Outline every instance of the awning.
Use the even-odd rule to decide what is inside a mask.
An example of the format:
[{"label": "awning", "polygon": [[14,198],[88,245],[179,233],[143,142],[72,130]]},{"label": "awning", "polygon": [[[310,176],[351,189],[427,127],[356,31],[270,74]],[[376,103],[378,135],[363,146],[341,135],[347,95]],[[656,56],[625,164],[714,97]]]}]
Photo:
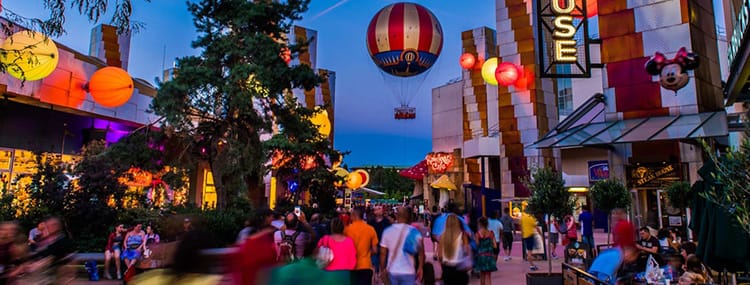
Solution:
[{"label": "awning", "polygon": [[631,119],[608,122],[599,122],[580,125],[565,130],[557,131],[553,130],[540,140],[529,146],[535,148],[557,148],[639,142],[667,140],[693,139],[704,137],[716,137],[728,135],[727,114],[723,111],[694,114]]},{"label": "awning", "polygon": [[371,194],[378,195],[385,195],[386,193],[374,190],[375,189],[365,188],[367,187],[362,187],[358,189],[353,192],[363,191]]},{"label": "awning", "polygon": [[457,190],[457,188],[453,182],[449,179],[447,175],[441,175],[437,180],[430,184],[430,187],[440,189],[453,190]]},{"label": "awning", "polygon": [[404,169],[399,172],[400,175],[407,178],[417,180],[422,180],[425,176],[427,173],[427,167],[426,160],[423,160],[418,163],[410,168]]}]

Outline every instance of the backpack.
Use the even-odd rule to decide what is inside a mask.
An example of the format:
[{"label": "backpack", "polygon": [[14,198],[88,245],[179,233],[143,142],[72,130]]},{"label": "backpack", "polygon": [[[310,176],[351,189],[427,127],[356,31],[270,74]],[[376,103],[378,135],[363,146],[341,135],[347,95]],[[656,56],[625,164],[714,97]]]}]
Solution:
[{"label": "backpack", "polygon": [[292,235],[286,235],[285,231],[280,231],[281,237],[281,241],[279,245],[279,254],[276,261],[289,262],[293,261],[297,259],[296,254],[296,243],[297,237],[302,233],[298,230]]}]

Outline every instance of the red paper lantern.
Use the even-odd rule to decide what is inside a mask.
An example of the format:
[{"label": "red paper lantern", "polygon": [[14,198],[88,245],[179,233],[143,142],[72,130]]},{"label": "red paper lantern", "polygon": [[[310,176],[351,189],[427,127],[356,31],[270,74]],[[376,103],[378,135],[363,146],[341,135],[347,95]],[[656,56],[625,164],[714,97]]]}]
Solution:
[{"label": "red paper lantern", "polygon": [[[598,1],[596,0],[585,0],[586,2],[587,18],[590,18],[598,15]],[[575,0],[576,4],[578,7],[582,7],[582,4],[584,0]],[[581,17],[577,17],[575,18],[579,18]]]},{"label": "red paper lantern", "polygon": [[460,64],[463,69],[471,69],[475,66],[476,62],[476,59],[474,55],[470,53],[465,53],[461,55],[460,60]]},{"label": "red paper lantern", "polygon": [[495,77],[499,85],[507,87],[514,84],[518,80],[519,76],[519,68],[514,64],[507,62],[501,62],[497,67],[495,71]]},{"label": "red paper lantern", "polygon": [[88,90],[95,102],[105,107],[112,108],[118,107],[126,103],[132,95],[134,90],[134,85],[131,76],[123,69],[115,67],[104,67],[93,74],[88,84]]}]

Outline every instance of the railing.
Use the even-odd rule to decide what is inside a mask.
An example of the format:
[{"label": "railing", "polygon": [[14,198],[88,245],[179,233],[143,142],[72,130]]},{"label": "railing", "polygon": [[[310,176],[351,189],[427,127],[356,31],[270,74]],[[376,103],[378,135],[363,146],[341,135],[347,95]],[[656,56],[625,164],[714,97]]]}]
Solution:
[{"label": "railing", "polygon": [[566,263],[562,263],[563,283],[565,285],[608,285],[608,283],[600,280],[594,276],[578,268],[573,266]]}]

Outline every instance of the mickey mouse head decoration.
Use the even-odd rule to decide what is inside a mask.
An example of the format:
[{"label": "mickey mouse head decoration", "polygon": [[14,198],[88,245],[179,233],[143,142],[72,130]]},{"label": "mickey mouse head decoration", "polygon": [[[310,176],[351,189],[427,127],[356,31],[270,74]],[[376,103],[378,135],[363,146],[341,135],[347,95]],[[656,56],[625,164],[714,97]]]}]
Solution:
[{"label": "mickey mouse head decoration", "polygon": [[689,77],[686,71],[696,69],[699,63],[697,54],[687,52],[686,48],[682,46],[673,59],[667,59],[662,53],[658,52],[646,63],[645,68],[648,73],[652,75],[659,75],[659,81],[661,86],[667,89],[675,91],[676,96],[676,91],[682,88],[688,83]]}]

